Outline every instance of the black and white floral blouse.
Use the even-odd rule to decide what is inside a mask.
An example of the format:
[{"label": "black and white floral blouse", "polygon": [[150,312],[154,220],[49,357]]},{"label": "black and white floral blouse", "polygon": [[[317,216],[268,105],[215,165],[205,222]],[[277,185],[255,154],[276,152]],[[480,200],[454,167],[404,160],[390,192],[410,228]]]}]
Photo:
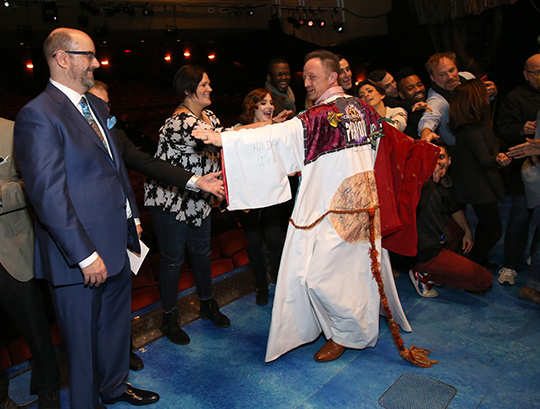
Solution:
[{"label": "black and white floral blouse", "polygon": [[[210,147],[195,139],[191,134],[194,129],[212,129],[220,131],[221,125],[216,116],[210,110],[204,110],[212,125],[208,124],[191,113],[177,113],[168,118],[160,131],[158,146],[155,156],[156,157],[200,176],[221,170],[220,154]],[[176,213],[176,220],[183,221],[192,226],[199,227],[204,219],[209,216],[213,201],[213,195],[201,191],[197,192],[186,190],[182,192],[175,186],[162,184],[154,180],[151,180],[145,184],[145,205],[158,207],[163,210],[172,213]]]}]

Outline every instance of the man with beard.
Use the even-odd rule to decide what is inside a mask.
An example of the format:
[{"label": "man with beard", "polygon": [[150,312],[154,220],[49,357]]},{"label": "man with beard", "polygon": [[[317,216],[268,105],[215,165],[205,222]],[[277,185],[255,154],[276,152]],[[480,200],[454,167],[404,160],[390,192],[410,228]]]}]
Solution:
[{"label": "man with beard", "polygon": [[138,237],[141,231],[136,225],[138,214],[128,175],[117,147],[115,129],[107,125],[108,111],[104,102],[87,92],[94,84],[93,72],[99,65],[91,38],[79,30],[59,28],[52,31],[44,42],[44,54],[50,70],[50,80],[45,90],[21,109],[16,119],[14,139],[16,155],[19,161],[27,192],[36,213],[35,276],[48,280],[55,306],[56,316],[67,351],[70,376],[71,409],[97,409],[121,401],[141,406],[157,402],[160,396],[152,392],[137,389],[128,384],[130,319],[131,273],[126,248],[140,252]]},{"label": "man with beard", "polygon": [[425,109],[432,110],[426,102],[426,92],[425,87],[421,80],[409,66],[400,70],[397,74],[397,80],[399,95],[405,102],[403,107],[408,112],[407,126],[403,133],[415,139],[419,139],[418,132],[418,123]]},{"label": "man with beard", "polygon": [[[474,75],[468,72],[459,72],[456,63],[456,55],[452,52],[436,53],[430,57],[425,65],[426,70],[430,76],[432,82],[426,102],[431,107],[431,111],[426,110],[419,122],[418,127],[418,134],[422,140],[430,141],[434,139],[440,139],[450,147],[455,146],[455,135],[448,129],[449,113],[449,103],[452,91],[462,82],[474,78]],[[485,81],[490,99],[494,98],[497,93],[497,89],[494,83],[490,81]]]},{"label": "man with beard", "polygon": [[266,78],[265,88],[269,90],[273,98],[274,108],[274,116],[287,109],[292,111],[291,117],[296,113],[295,98],[294,94],[290,86],[291,74],[289,65],[283,58],[275,58],[268,63],[268,72]]},{"label": "man with beard", "polygon": [[[526,142],[526,138],[533,138],[537,129],[537,113],[540,109],[540,54],[536,54],[529,57],[525,62],[523,72],[525,82],[509,93],[504,99],[499,112],[497,124],[499,131],[497,136],[509,148]],[[512,161],[509,170],[509,191],[512,195],[512,203],[504,239],[504,256],[502,268],[499,272],[498,283],[506,285],[514,285],[516,276],[523,263],[524,256],[528,242],[529,230],[533,209],[527,206],[524,186],[521,175],[524,158],[519,158]],[[534,252],[531,248],[531,257]],[[538,238],[533,240],[534,244]]]},{"label": "man with beard", "polygon": [[[325,50],[310,52],[305,58],[303,76],[308,98],[313,102],[313,106],[289,121],[256,129],[220,133],[204,130],[194,131],[192,135],[208,144],[222,146],[230,210],[259,208],[285,201],[291,197],[286,174],[301,171],[302,177],[287,233],[276,289],[266,356],[268,362],[301,345],[313,341],[323,332],[327,342],[314,356],[315,361],[326,362],[339,358],[347,348],[361,349],[374,346],[378,340],[381,304],[390,319],[392,314],[405,331],[411,330],[401,306],[394,281],[387,251],[381,247],[407,255],[414,255],[416,248],[415,210],[421,187],[435,169],[439,148],[421,141],[413,141],[385,122],[379,122],[377,113],[368,105],[357,99],[346,95],[338,84],[339,61],[337,56]],[[403,346],[394,320],[388,319],[402,358],[417,363]],[[417,355],[425,358],[424,367],[432,364],[422,351]]]},{"label": "man with beard", "polygon": [[354,87],[352,71],[349,63],[342,55],[338,55],[339,60],[339,64],[340,70],[338,80],[339,85],[343,88],[344,92],[349,95],[354,95],[355,87]]}]

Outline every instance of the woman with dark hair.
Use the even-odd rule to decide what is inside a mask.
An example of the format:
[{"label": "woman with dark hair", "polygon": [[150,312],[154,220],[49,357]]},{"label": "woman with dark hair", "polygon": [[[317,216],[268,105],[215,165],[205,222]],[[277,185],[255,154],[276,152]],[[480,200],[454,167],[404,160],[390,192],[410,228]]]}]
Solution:
[{"label": "woman with dark hair", "polygon": [[211,320],[217,327],[228,327],[230,323],[229,319],[219,311],[219,306],[213,297],[211,275],[210,252],[212,195],[201,191],[194,186],[197,178],[208,173],[220,171],[220,156],[218,152],[192,137],[191,132],[195,129],[205,129],[220,130],[222,125],[212,111],[206,109],[211,103],[210,95],[212,90],[208,76],[202,66],[186,65],[179,69],[174,78],[174,88],[181,102],[171,117],[167,119],[160,132],[156,157],[195,173],[188,183],[184,192],[180,192],[177,187],[162,184],[154,180],[145,183],[145,205],[150,207],[161,255],[161,267],[159,277],[159,289],[163,306],[163,321],[160,329],[174,344],[186,344],[190,342],[189,336],[180,328],[176,309],[179,278],[186,247],[188,252],[200,302],[200,310],[201,318]]},{"label": "woman with dark hair", "polygon": [[[256,301],[257,305],[268,305],[267,257],[270,269],[269,273],[270,281],[276,282],[283,246],[282,223],[282,213],[283,203],[268,207],[234,212],[244,231],[248,242],[248,255],[251,267],[255,275],[257,292]],[[275,117],[273,117],[274,108],[272,94],[266,89],[255,89],[246,96],[243,101],[239,128],[246,128],[257,127],[278,122],[282,122],[293,112],[289,110],[282,111]]]},{"label": "woman with dark hair", "polygon": [[497,167],[508,165],[512,160],[503,153],[498,153],[498,144],[490,125],[490,111],[487,87],[480,79],[472,79],[455,88],[452,94],[449,111],[449,127],[456,137],[456,145],[454,153],[454,164],[453,175],[456,201],[464,206],[471,204],[478,219],[478,224],[475,231],[475,244],[469,254],[469,259],[484,266],[488,265],[487,256],[502,234],[502,227],[498,203],[504,196],[504,189],[502,180]]},{"label": "woman with dark hair", "polygon": [[384,102],[385,94],[384,88],[370,80],[364,80],[357,85],[358,97],[359,98],[366,103],[372,106],[381,118],[387,119],[390,124],[402,132],[404,131],[407,125],[407,113],[404,109],[399,107],[391,108],[386,106]]}]

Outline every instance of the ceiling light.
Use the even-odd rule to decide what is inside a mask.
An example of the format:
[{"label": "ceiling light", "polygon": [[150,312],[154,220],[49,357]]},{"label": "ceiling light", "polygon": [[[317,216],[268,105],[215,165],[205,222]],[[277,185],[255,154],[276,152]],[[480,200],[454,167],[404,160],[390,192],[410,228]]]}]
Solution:
[{"label": "ceiling light", "polygon": [[91,14],[95,16],[99,15],[100,13],[100,11],[98,7],[96,7],[92,1],[89,2],[81,1],[79,4],[82,10],[86,10],[87,11]]},{"label": "ceiling light", "polygon": [[296,18],[292,17],[287,17],[287,21],[292,24],[294,28],[301,28],[301,26],[299,22]]},{"label": "ceiling light", "polygon": [[154,11],[152,6],[147,4],[143,7],[142,14],[142,15],[146,17],[150,17],[154,15]]},{"label": "ceiling light", "polygon": [[334,30],[338,32],[343,32],[344,30],[344,23],[340,22],[334,22],[333,27]]},{"label": "ceiling light", "polygon": [[42,13],[43,21],[46,22],[57,22],[58,20],[58,11],[57,9],[56,2],[44,2],[42,8]]},{"label": "ceiling light", "polygon": [[135,15],[135,11],[133,6],[128,4],[127,4],[122,7],[122,11],[126,14],[131,17],[134,17]]}]

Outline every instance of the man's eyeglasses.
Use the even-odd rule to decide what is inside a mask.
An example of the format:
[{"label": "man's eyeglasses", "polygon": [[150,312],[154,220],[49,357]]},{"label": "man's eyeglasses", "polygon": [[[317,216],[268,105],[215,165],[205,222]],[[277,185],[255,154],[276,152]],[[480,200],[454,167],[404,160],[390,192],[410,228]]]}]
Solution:
[{"label": "man's eyeglasses", "polygon": [[[96,58],[96,56],[94,52],[88,51],[70,51],[62,50],[66,53],[74,55],[82,55],[86,56],[89,61],[93,61],[94,58]],[[54,59],[56,56],[56,52],[53,56]]]},{"label": "man's eyeglasses", "polygon": [[534,71],[526,70],[525,70],[526,72],[534,74],[535,76],[539,76],[540,74],[540,69]]}]

